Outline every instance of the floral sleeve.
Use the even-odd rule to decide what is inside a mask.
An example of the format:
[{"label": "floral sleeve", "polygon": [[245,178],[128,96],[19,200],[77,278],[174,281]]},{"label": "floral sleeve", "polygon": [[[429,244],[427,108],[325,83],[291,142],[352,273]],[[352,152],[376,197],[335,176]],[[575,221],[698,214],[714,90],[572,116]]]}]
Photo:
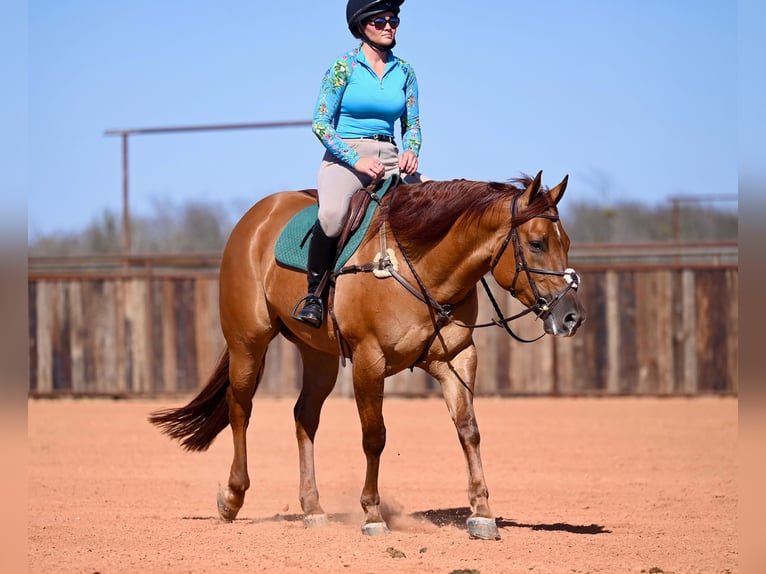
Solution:
[{"label": "floral sleeve", "polygon": [[421,145],[421,130],[419,114],[418,91],[418,87],[416,77],[414,71],[410,65],[403,61],[401,61],[404,70],[407,77],[405,88],[405,93],[406,101],[404,113],[400,120],[402,132],[402,141],[404,150],[411,150],[418,156]]},{"label": "floral sleeve", "polygon": [[348,146],[336,133],[335,128],[342,98],[352,69],[356,64],[356,60],[351,57],[354,53],[340,57],[325,74],[322,83],[313,118],[312,131],[333,155],[353,167],[360,158],[359,154]]}]

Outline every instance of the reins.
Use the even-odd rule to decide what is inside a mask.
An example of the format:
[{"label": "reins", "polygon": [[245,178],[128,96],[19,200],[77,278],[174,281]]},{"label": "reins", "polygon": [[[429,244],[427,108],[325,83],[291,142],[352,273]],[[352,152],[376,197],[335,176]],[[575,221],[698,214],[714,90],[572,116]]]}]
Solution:
[{"label": "reins", "polygon": [[[563,271],[557,271],[530,267],[527,263],[518,231],[520,225],[534,218],[541,217],[555,222],[559,221],[559,216],[542,213],[518,216],[518,200],[521,194],[517,194],[514,198],[511,210],[511,226],[500,248],[491,263],[490,272],[494,275],[494,271],[509,245],[513,246],[515,265],[515,274],[509,292],[516,296],[516,284],[522,271],[526,276],[535,298],[535,304],[514,315],[505,317],[485,278],[480,279],[497,317],[485,323],[468,324],[452,317],[453,310],[463,304],[471,295],[470,291],[463,300],[454,304],[440,304],[426,286],[404,248],[393,226],[387,225],[417,285],[417,289],[395,269],[382,244],[380,261],[358,266],[347,266],[334,273],[334,278],[343,274],[383,270],[388,273],[411,294],[429,307],[433,312],[434,330],[416,364],[424,361],[428,350],[439,335],[440,330],[450,322],[462,328],[473,329],[495,326],[503,328],[514,340],[524,343],[531,343],[543,338],[545,332],[533,339],[525,339],[514,332],[510,326],[511,322],[531,313],[540,318],[551,312],[569,291],[579,287],[579,277],[573,268],[568,268]],[[566,280],[568,286],[550,301],[540,296],[532,274],[559,276]],[[390,189],[389,210],[393,208],[397,187]],[[383,242],[387,218],[384,214],[385,218],[381,226],[381,241]]]},{"label": "reins", "polygon": [[[511,226],[502,245],[492,262],[490,270],[493,273],[509,244],[513,245],[515,265],[515,274],[509,291],[512,296],[516,296],[516,286],[520,273],[524,272],[534,296],[536,304],[511,317],[504,317],[485,279],[481,279],[482,284],[493,307],[499,317],[490,322],[476,325],[460,325],[468,327],[477,328],[495,325],[503,327],[509,335],[519,342],[530,343],[541,339],[545,333],[531,340],[521,338],[512,331],[509,326],[510,322],[532,312],[539,318],[550,312],[569,291],[579,287],[579,277],[573,268],[568,268],[563,271],[556,271],[530,267],[527,263],[522,244],[518,234],[518,226],[534,218],[545,218],[555,223],[559,221],[559,216],[542,213],[520,218],[518,214],[518,203],[519,195],[516,195],[512,204],[511,215]],[[564,278],[567,283],[567,287],[550,301],[540,296],[532,274],[560,276]]]}]

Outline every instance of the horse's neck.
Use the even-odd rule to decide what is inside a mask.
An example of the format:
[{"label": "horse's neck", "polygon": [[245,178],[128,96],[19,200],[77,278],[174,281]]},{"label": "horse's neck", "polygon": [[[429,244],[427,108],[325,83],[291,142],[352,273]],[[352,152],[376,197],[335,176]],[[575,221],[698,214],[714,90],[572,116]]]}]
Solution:
[{"label": "horse's neck", "polygon": [[503,233],[499,223],[491,219],[483,219],[465,228],[454,229],[422,258],[415,268],[426,270],[423,279],[437,300],[444,303],[461,300],[489,270],[493,249],[498,244],[498,235]]}]

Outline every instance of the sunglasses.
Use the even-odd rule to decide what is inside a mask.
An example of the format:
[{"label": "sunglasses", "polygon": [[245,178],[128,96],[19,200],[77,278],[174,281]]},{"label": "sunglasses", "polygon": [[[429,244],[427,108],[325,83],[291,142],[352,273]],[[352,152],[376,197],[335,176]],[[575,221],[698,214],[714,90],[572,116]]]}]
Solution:
[{"label": "sunglasses", "polygon": [[381,30],[385,29],[387,23],[390,25],[392,29],[396,29],[400,23],[400,18],[394,16],[394,17],[385,18],[383,17],[378,17],[370,19],[367,23],[373,25],[377,30]]}]

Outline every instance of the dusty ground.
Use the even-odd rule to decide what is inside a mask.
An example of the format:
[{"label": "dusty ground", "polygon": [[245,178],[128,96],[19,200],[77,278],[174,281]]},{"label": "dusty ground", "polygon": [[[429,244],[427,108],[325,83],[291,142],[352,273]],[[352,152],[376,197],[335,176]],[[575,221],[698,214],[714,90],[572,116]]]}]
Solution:
[{"label": "dusty ground", "polygon": [[364,478],[359,426],[352,400],[330,400],[325,408],[317,442],[317,472],[322,501],[332,520],[329,528],[308,530],[302,525],[297,497],[297,453],[291,416],[292,400],[256,399],[249,435],[251,489],[238,519],[230,525],[216,520],[216,484],[226,481],[232,449],[227,429],[206,453],[186,453],[146,422],[147,413],[161,407],[181,405],[181,401],[34,400],[29,402],[28,555],[30,572],[84,573],[145,572],[333,572],[366,573],[390,572],[447,573],[453,572],[650,573],[706,573],[739,572],[737,520],[737,401],[733,399],[477,399],[484,465],[502,540],[497,542],[470,540],[466,532],[466,473],[455,432],[442,400],[386,400],[388,443],[383,459],[380,485],[392,533],[374,539],[361,536],[362,513],[357,501]]}]

